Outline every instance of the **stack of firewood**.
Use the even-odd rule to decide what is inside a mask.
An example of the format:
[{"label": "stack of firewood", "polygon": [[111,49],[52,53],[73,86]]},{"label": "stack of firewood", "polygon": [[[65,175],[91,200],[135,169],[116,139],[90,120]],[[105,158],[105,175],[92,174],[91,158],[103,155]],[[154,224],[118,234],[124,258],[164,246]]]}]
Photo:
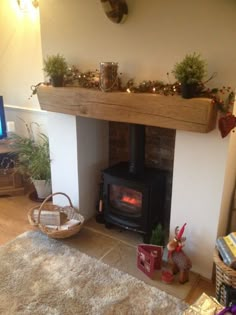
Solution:
[{"label": "stack of firewood", "polygon": [[62,212],[55,210],[52,211],[48,210],[41,210],[40,215],[39,217],[39,209],[34,209],[34,211],[32,217],[34,221],[36,224],[40,224],[46,226],[46,227],[58,230],[68,230],[72,228],[76,225],[82,224],[79,220],[75,219],[71,219],[69,220],[66,214]]}]

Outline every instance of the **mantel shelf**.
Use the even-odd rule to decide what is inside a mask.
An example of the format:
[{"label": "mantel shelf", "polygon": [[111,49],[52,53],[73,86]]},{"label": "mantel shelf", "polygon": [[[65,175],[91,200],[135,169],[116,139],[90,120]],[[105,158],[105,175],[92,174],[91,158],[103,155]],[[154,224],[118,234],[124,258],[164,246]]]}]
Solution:
[{"label": "mantel shelf", "polygon": [[184,99],[179,96],[165,96],[156,94],[142,93],[112,92],[101,92],[103,91],[76,87],[70,87],[54,88],[50,86],[40,86],[37,91],[40,105],[43,110],[60,113],[111,121],[126,122],[173,129],[197,132],[206,133],[214,129],[216,124],[217,111],[211,101],[211,99],[205,98]]}]

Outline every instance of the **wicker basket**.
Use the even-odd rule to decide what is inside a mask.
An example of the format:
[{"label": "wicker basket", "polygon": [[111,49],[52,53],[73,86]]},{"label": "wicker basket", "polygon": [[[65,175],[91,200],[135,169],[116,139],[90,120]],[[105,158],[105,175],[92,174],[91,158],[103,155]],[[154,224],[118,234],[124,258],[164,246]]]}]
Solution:
[{"label": "wicker basket", "polygon": [[222,305],[227,306],[228,298],[226,288],[228,286],[234,288],[236,288],[236,271],[225,264],[224,263],[221,258],[217,249],[215,249],[213,257],[216,267],[216,295],[217,299]]},{"label": "wicker basket", "polygon": [[[67,238],[74,235],[79,232],[84,222],[84,217],[80,214],[78,212],[73,206],[69,196],[64,193],[60,192],[58,192],[48,196],[42,203],[40,207],[36,206],[30,209],[28,213],[28,219],[31,225],[36,226],[44,233],[48,235],[49,237],[59,239]],[[58,229],[50,228],[41,224],[40,225],[40,216],[42,209],[45,210],[52,211],[56,211],[56,210],[66,214],[68,219],[68,220],[75,219],[80,221],[81,223],[79,225],[75,225],[71,227],[67,230],[62,230]],[[59,194],[65,196],[68,200],[69,205],[64,207],[61,207],[57,205],[49,204],[48,205],[47,201],[54,196]],[[38,217],[38,221],[39,223],[36,223],[33,217],[33,214],[35,209],[39,209]]]}]

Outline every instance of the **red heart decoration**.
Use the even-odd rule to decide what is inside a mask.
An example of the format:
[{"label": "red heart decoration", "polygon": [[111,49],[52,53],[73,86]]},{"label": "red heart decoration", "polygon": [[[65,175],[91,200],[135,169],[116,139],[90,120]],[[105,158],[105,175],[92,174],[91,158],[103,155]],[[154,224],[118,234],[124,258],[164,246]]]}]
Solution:
[{"label": "red heart decoration", "polygon": [[222,138],[226,137],[233,128],[236,127],[236,118],[232,113],[228,113],[227,115],[220,118],[218,123],[219,129],[221,133]]}]

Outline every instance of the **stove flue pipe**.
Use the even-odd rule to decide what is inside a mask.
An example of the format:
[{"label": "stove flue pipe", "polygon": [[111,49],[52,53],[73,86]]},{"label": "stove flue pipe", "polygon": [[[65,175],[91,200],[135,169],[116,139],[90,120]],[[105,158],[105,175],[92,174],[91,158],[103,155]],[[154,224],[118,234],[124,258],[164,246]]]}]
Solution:
[{"label": "stove flue pipe", "polygon": [[133,174],[134,175],[141,175],[144,173],[145,159],[145,126],[143,125],[134,124],[130,124],[130,154],[129,169],[129,173]]}]

